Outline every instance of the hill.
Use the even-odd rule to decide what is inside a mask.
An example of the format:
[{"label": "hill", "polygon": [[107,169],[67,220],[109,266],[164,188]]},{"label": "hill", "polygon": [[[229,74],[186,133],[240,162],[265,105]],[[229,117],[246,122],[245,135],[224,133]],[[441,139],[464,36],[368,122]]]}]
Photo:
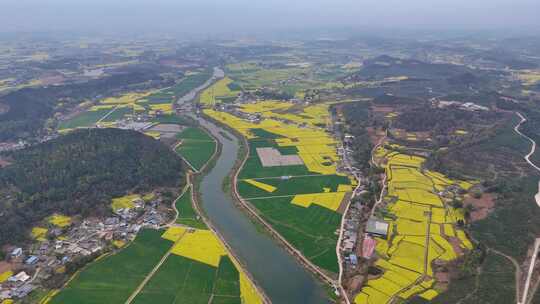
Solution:
[{"label": "hill", "polygon": [[120,92],[124,89],[129,88],[133,89],[138,88],[152,87],[164,81],[155,70],[142,68],[138,70],[125,72],[102,78],[80,83],[71,83],[59,86],[46,86],[21,89],[0,97],[0,141],[11,141],[23,138],[29,138],[39,134],[47,119],[52,117],[55,112],[61,112],[86,100],[94,99],[100,96],[108,96]]},{"label": "hill", "polygon": [[183,170],[180,158],[166,146],[151,138],[137,132],[115,129],[90,129],[77,131],[57,139],[6,155],[11,164],[0,170],[0,222],[0,246],[8,242],[23,241],[32,224],[55,212],[71,215],[107,214],[111,197],[122,195],[129,191],[148,191],[158,187],[178,187],[183,181]]}]

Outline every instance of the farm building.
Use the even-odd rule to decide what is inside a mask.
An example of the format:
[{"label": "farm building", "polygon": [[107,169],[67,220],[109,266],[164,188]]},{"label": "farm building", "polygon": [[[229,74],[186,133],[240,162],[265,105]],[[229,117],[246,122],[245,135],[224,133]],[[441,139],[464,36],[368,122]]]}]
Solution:
[{"label": "farm building", "polygon": [[30,276],[23,271],[22,271],[15,275],[13,276],[8,279],[9,282],[26,282],[29,278],[30,280]]},{"label": "farm building", "polygon": [[11,257],[16,258],[16,257],[20,257],[22,254],[23,253],[22,248],[17,248],[13,249],[11,253]]},{"label": "farm building", "polygon": [[28,257],[25,261],[25,264],[29,265],[33,265],[37,263],[39,259],[37,256],[32,256]]},{"label": "farm building", "polygon": [[367,223],[366,228],[366,233],[367,233],[372,236],[376,236],[387,239],[386,238],[388,234],[389,225],[387,222],[374,218],[370,218]]}]

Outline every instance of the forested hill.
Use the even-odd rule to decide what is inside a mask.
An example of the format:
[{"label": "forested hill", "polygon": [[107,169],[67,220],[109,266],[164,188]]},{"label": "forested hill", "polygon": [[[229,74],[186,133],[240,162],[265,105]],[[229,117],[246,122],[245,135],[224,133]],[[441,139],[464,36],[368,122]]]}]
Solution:
[{"label": "forested hill", "polygon": [[165,81],[154,68],[141,68],[138,70],[125,72],[81,83],[73,83],[57,86],[46,86],[34,88],[26,88],[15,91],[5,96],[0,97],[0,107],[8,108],[3,114],[0,110],[0,141],[12,141],[22,138],[30,138],[38,134],[43,127],[47,119],[53,116],[54,112],[62,111],[74,106],[86,100],[97,98],[97,96],[109,96],[119,92],[128,87],[132,89],[154,87]]},{"label": "forested hill", "polygon": [[150,137],[134,131],[114,129],[90,129],[77,131],[51,141],[9,154],[7,157],[12,164],[0,170],[0,228],[0,246],[4,243],[23,240],[32,224],[55,212],[59,212],[70,215],[77,214],[85,215],[99,213],[103,214],[107,211],[111,197],[122,195],[128,191],[148,191],[158,187],[178,187],[183,181],[184,175],[180,158],[166,146]]}]

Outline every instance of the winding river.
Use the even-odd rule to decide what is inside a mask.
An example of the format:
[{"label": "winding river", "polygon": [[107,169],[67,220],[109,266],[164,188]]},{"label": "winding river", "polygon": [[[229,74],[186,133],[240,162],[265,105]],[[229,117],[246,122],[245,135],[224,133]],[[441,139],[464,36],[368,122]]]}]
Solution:
[{"label": "winding river", "polygon": [[[199,122],[211,132],[222,144],[222,152],[215,165],[202,180],[200,187],[202,199],[202,207],[211,221],[246,267],[248,271],[274,304],[299,304],[303,303],[316,304],[329,303],[326,292],[319,281],[305,269],[284,249],[269,235],[258,230],[245,213],[236,207],[229,193],[225,193],[222,186],[224,179],[230,175],[237,158],[237,154],[240,146],[236,137],[210,122],[199,118]],[[224,138],[223,133],[229,138]]]}]

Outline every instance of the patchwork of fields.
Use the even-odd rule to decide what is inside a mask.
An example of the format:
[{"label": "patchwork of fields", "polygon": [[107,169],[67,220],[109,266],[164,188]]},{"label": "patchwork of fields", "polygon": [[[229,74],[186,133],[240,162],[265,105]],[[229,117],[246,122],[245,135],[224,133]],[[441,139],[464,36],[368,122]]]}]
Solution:
[{"label": "patchwork of fields", "polygon": [[211,77],[211,71],[209,70],[187,76],[174,86],[159,90],[153,90],[141,93],[127,93],[117,97],[111,97],[103,99],[97,104],[67,120],[59,123],[59,130],[64,132],[78,128],[86,128],[98,126],[105,127],[111,127],[115,126],[117,121],[128,118],[132,118],[138,114],[142,114],[154,116],[159,112],[163,117],[173,113],[172,103],[178,98],[186,94],[193,89],[203,84]]},{"label": "patchwork of fields", "polygon": [[[311,261],[322,269],[335,274],[338,270],[336,251],[337,235],[341,219],[341,205],[346,202],[355,183],[354,179],[337,172],[337,162],[336,141],[325,129],[329,119],[328,103],[308,106],[301,106],[286,102],[264,101],[241,105],[235,114],[207,109],[203,110],[205,114],[233,128],[246,138],[249,146],[249,153],[246,161],[239,174],[237,182],[237,190],[242,197],[257,209],[261,217]],[[256,123],[248,121],[245,117],[249,114],[259,114],[263,119]],[[260,157],[270,157],[273,159],[263,161]]]},{"label": "patchwork of fields", "polygon": [[456,224],[464,218],[462,209],[456,209],[450,206],[450,202],[461,189],[467,189],[472,185],[467,182],[450,180],[441,174],[421,169],[424,158],[393,151],[391,146],[376,150],[375,156],[384,162],[387,176],[387,195],[384,200],[386,205],[379,212],[379,216],[391,224],[387,239],[376,238],[376,251],[379,258],[374,265],[383,270],[383,275],[368,281],[354,300],[356,304],[377,303],[389,303],[398,299],[408,299],[416,295],[429,301],[438,295],[439,291],[435,283],[435,273],[432,267],[438,261],[447,262],[455,259],[467,250],[471,250],[473,246],[461,228]]},{"label": "patchwork of fields", "polygon": [[110,303],[124,303],[152,269],[173,244],[170,240],[167,240],[160,237],[163,231],[153,230],[142,230],[131,244],[118,253],[95,261],[75,276],[66,288],[62,289],[49,303],[53,304],[58,303],[74,303],[87,304]]},{"label": "patchwork of fields", "polygon": [[[262,297],[241,267],[217,236],[203,222],[193,208],[191,198],[191,186],[184,193],[175,203],[179,213],[176,224],[165,230],[142,230],[131,244],[116,254],[99,259],[77,274],[66,287],[57,293],[47,303],[80,303],[85,304],[124,303],[136,293],[131,303],[166,303],[205,304],[209,303],[220,304],[256,304],[263,303]],[[145,284],[145,278],[151,274],[150,278]]]},{"label": "patchwork of fields", "polygon": [[303,99],[307,90],[320,89],[327,89],[343,87],[342,83],[335,81],[339,78],[346,75],[350,70],[331,65],[319,65],[315,66],[305,62],[298,62],[286,65],[270,67],[255,61],[247,61],[227,65],[225,68],[227,74],[231,76],[239,87],[246,91],[253,91],[265,87],[270,87],[274,89],[278,89],[296,98]]},{"label": "patchwork of fields", "polygon": [[236,87],[231,79],[227,77],[221,79],[203,91],[199,97],[199,102],[207,106],[212,106],[221,102],[228,103],[235,101],[238,96],[240,92],[239,87]]},{"label": "patchwork of fields", "polygon": [[170,254],[159,269],[135,298],[133,303],[187,303],[191,304],[222,303],[262,303],[262,299],[253,285],[234,258],[230,255],[225,247],[212,231],[205,228],[198,229],[177,226],[169,228],[161,237],[175,242]]}]

